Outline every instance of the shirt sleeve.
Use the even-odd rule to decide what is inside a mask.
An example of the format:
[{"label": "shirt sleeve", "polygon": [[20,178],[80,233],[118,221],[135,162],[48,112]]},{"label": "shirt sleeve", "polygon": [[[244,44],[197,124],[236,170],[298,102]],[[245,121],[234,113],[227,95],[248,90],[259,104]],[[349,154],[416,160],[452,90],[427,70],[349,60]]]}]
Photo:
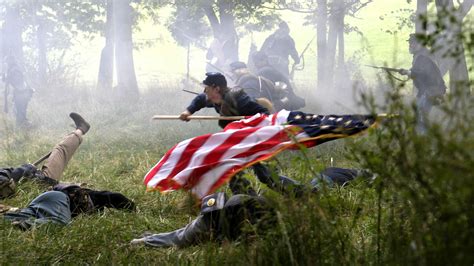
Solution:
[{"label": "shirt sleeve", "polygon": [[201,93],[194,98],[191,103],[186,109],[192,114],[198,111],[203,108],[208,107],[213,107],[213,105],[209,102],[207,100],[206,94],[202,93]]},{"label": "shirt sleeve", "polygon": [[158,247],[170,247],[175,246],[180,247],[184,247],[199,243],[200,242],[204,242],[209,240],[211,236],[211,226],[209,221],[205,219],[203,215],[200,215],[194,220],[190,223],[184,227],[171,232],[162,233],[150,235],[145,237],[145,244],[149,246]]}]

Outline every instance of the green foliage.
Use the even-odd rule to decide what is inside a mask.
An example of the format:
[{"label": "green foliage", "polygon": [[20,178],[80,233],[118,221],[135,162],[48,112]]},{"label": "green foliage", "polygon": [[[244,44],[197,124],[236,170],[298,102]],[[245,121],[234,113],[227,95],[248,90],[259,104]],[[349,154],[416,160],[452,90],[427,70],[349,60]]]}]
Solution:
[{"label": "green foliage", "polygon": [[192,6],[186,7],[178,5],[174,11],[168,22],[168,28],[179,45],[184,46],[192,44],[196,45],[198,47],[205,48],[204,38],[210,35],[210,29],[204,21],[204,14],[203,9],[198,6]]},{"label": "green foliage", "polygon": [[[129,241],[146,231],[163,232],[181,227],[196,215],[196,210],[181,208],[187,193],[177,192],[167,194],[145,193],[142,181],[143,176],[165,151],[179,141],[196,135],[217,131],[218,127],[212,122],[149,121],[151,116],[158,113],[179,113],[191,97],[181,100],[173,92],[147,93],[140,103],[129,105],[120,105],[113,101],[98,101],[99,96],[73,90],[60,99],[47,99],[31,103],[35,113],[29,113],[37,128],[25,133],[14,129],[9,118],[1,118],[8,130],[0,130],[0,148],[0,164],[13,166],[32,161],[48,151],[67,130],[66,126],[72,122],[66,115],[71,111],[78,111],[91,123],[92,127],[64,174],[63,181],[87,183],[88,187],[122,192],[138,204],[138,212],[132,213],[110,210],[100,214],[79,217],[66,227],[49,226],[23,233],[5,222],[0,223],[2,239],[1,253],[4,264],[93,264],[197,264],[298,265],[339,264],[464,264],[472,263],[474,243],[473,176],[474,167],[473,120],[474,103],[470,97],[458,103],[451,95],[437,112],[439,116],[426,135],[419,135],[414,128],[416,109],[404,103],[399,89],[395,88],[388,96],[389,101],[383,111],[400,114],[384,121],[367,136],[332,142],[305,151],[285,152],[269,164],[279,166],[281,173],[306,183],[318,172],[334,162],[335,166],[368,169],[377,175],[375,181],[360,179],[344,187],[323,187],[318,194],[307,195],[300,199],[286,198],[260,184],[260,189],[274,204],[279,213],[277,226],[267,232],[259,232],[255,237],[234,242],[210,243],[183,249],[159,249],[129,246]],[[32,182],[21,183],[16,197],[1,202],[7,205],[22,207],[47,188]]]},{"label": "green foliage", "polygon": [[[378,205],[383,207],[378,212],[387,213],[386,218],[381,214],[379,225],[380,230],[378,251],[382,254],[397,252],[405,254],[403,259],[395,255],[384,258],[380,254],[381,260],[404,262],[403,260],[421,262],[425,264],[439,263],[468,262],[472,259],[469,250],[473,248],[473,199],[474,141],[474,100],[470,97],[460,99],[460,95],[452,95],[441,105],[426,134],[419,134],[415,128],[417,108],[403,105],[398,89],[389,96],[391,100],[387,108],[388,112],[397,115],[383,122],[381,128],[373,132],[370,138],[361,140],[354,146],[353,159],[361,163],[362,167],[369,169],[379,177],[376,185],[378,193]],[[398,234],[383,231],[386,225],[390,225]]]},{"label": "green foliage", "polygon": [[191,43],[202,48],[204,47],[204,40],[210,36],[211,30],[208,19],[203,9],[210,6],[218,20],[223,24],[223,16],[232,16],[235,20],[235,26],[236,30],[244,34],[248,31],[259,31],[272,28],[276,23],[278,17],[271,9],[263,8],[265,4],[273,1],[256,1],[252,0],[238,1],[200,1],[180,0],[173,3],[174,8],[173,15],[167,23],[172,35],[179,45],[185,46]]}]

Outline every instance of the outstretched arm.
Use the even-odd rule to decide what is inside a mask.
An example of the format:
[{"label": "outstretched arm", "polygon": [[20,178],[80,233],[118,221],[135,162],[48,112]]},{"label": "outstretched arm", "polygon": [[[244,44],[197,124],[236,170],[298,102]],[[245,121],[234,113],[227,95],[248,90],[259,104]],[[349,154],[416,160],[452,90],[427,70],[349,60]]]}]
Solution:
[{"label": "outstretched arm", "polygon": [[162,233],[146,236],[142,238],[133,239],[130,244],[144,244],[149,246],[158,247],[170,247],[175,246],[180,247],[184,247],[203,242],[210,239],[211,235],[211,229],[210,222],[203,216],[201,215],[184,227],[171,232]]},{"label": "outstretched arm", "polygon": [[208,102],[206,94],[202,93],[201,93],[194,98],[191,103],[186,109],[188,111],[192,114],[198,111],[203,108],[208,107],[213,107],[213,105]]},{"label": "outstretched arm", "polygon": [[100,210],[106,207],[111,208],[122,209],[131,211],[135,211],[135,203],[120,193],[107,191],[97,191],[86,189],[86,191],[89,195],[93,203],[95,208]]},{"label": "outstretched arm", "polygon": [[293,59],[295,63],[295,64],[299,64],[300,62],[300,58],[296,49],[294,40],[291,37],[290,40],[290,55]]}]

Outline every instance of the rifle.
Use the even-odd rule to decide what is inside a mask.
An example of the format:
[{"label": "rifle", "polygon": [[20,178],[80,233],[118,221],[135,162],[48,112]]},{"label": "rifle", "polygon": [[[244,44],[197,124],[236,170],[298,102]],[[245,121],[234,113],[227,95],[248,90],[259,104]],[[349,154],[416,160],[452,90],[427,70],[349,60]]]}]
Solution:
[{"label": "rifle", "polygon": [[185,89],[182,89],[182,91],[190,93],[195,95],[199,95],[199,93],[189,90]]},{"label": "rifle", "polygon": [[402,72],[406,71],[408,71],[402,68],[396,68],[386,67],[378,66],[368,65],[364,65],[364,66],[373,68],[377,69],[381,69],[386,71],[392,78],[397,80],[400,81],[404,82],[408,81],[409,78],[406,80],[401,79],[396,77],[396,76],[391,73],[394,72],[395,72],[401,75],[408,75]]},{"label": "rifle", "polygon": [[378,66],[368,65],[364,65],[364,66],[373,68],[378,69],[380,69],[391,72],[396,72],[401,74],[401,72],[405,69],[399,68],[394,68]]},{"label": "rifle", "polygon": [[42,162],[48,158],[50,157],[48,156],[50,156],[52,152],[48,152],[48,153],[44,155],[36,161],[31,164],[37,167],[41,162]]},{"label": "rifle", "polygon": [[194,77],[189,75],[188,77],[187,75],[187,79],[182,81],[182,85],[183,83],[185,88],[182,89],[182,91],[196,95],[199,95],[200,93],[190,90],[186,89],[186,87],[189,87],[191,83],[191,82],[199,84],[201,84],[201,82],[197,79]]},{"label": "rifle", "polygon": [[[313,37],[307,44],[301,53],[299,57],[301,62],[303,62],[303,66],[300,68],[298,70],[300,70],[304,69],[304,53],[307,51],[311,44],[313,42],[317,35],[314,35]],[[289,75],[290,78],[293,79],[295,70],[297,70],[296,63],[295,65],[293,63],[291,71]]]}]

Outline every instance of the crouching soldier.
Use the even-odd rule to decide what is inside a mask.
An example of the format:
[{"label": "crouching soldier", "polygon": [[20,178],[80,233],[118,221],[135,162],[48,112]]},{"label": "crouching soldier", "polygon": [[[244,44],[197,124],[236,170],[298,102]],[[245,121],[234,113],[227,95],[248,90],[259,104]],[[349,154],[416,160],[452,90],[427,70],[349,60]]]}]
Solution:
[{"label": "crouching soldier", "polygon": [[271,104],[270,108],[264,105],[271,112],[280,111],[283,107],[283,103],[279,100],[282,98],[281,91],[277,90],[273,82],[261,76],[257,76],[251,73],[246,64],[239,61],[237,61],[230,64],[230,68],[233,74],[234,80],[236,80],[236,86],[244,90],[249,96],[262,105],[265,100],[269,100]]},{"label": "crouching soldier", "polygon": [[[155,234],[147,234],[140,238],[134,239],[130,243],[136,245],[143,244],[154,247],[184,247],[210,241],[217,241],[242,239],[253,234],[263,232],[276,223],[276,212],[268,201],[263,196],[253,196],[242,194],[234,195],[227,200],[225,193],[220,192],[206,197],[202,200],[201,213],[198,217],[184,227],[170,232]],[[253,226],[255,230],[246,230],[246,226]]]},{"label": "crouching soldier", "polygon": [[305,99],[295,94],[294,90],[292,86],[292,82],[290,82],[289,78],[282,74],[269,64],[267,55],[264,52],[260,51],[252,54],[253,61],[257,70],[256,75],[263,77],[271,81],[275,84],[275,89],[279,92],[281,105],[283,109],[290,110],[298,110],[302,108],[306,105]]},{"label": "crouching soldier", "polygon": [[[252,98],[242,89],[232,89],[227,86],[227,80],[223,74],[216,72],[206,73],[206,77],[202,83],[204,87],[204,92],[195,97],[185,111],[180,114],[180,119],[184,121],[189,121],[189,116],[204,108],[213,108],[222,116],[251,116],[260,113],[269,114],[268,109],[258,103]],[[223,128],[232,121],[219,120],[219,126]]]}]

